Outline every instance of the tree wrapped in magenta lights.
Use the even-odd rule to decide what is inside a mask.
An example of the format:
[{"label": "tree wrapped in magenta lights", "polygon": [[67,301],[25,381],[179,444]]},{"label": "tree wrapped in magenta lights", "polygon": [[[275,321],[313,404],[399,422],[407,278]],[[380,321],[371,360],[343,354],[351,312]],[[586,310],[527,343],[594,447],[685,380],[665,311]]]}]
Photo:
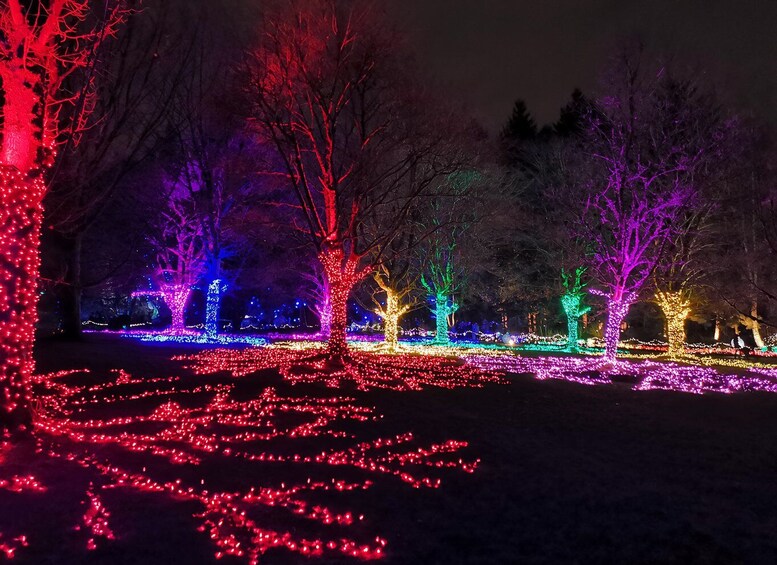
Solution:
[{"label": "tree wrapped in magenta lights", "polygon": [[[94,22],[90,0],[52,0],[46,3],[22,3],[16,0],[0,3],[0,69],[2,116],[0,152],[0,429],[7,431],[27,427],[31,421],[29,380],[34,370],[33,343],[36,320],[37,288],[42,201],[46,190],[45,173],[53,162],[58,142],[63,139],[76,140],[94,95],[87,77],[80,93],[66,94],[61,87],[65,79],[94,62],[96,47],[102,40],[113,35],[127,13],[120,2],[107,2],[98,12],[106,18]],[[70,106],[69,119],[64,119],[64,106]]]},{"label": "tree wrapped in magenta lights", "polygon": [[675,74],[671,68],[647,69],[640,46],[622,50],[606,78],[605,90],[587,114],[576,183],[568,198],[577,216],[572,225],[573,235],[586,243],[589,260],[589,271],[600,288],[595,292],[607,299],[607,319],[604,334],[606,360],[614,361],[623,320],[650,280],[667,259],[667,248],[683,231],[683,218],[702,201],[700,181],[725,136],[725,127],[713,98],[691,80]]}]

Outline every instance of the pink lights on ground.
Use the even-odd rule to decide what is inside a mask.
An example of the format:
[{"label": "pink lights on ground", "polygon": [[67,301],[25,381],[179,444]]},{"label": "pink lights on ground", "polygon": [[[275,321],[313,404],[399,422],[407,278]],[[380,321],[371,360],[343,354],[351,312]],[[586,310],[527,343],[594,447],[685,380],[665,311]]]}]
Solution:
[{"label": "pink lights on ground", "polygon": [[[451,439],[426,443],[408,431],[380,436],[370,432],[371,425],[383,417],[372,407],[360,405],[350,396],[283,396],[270,387],[246,397],[235,392],[238,385],[231,377],[166,377],[142,379],[119,369],[99,383],[89,371],[63,371],[34,378],[41,402],[36,435],[39,456],[60,459],[63,465],[77,464],[92,475],[78,529],[86,534],[86,548],[101,548],[122,536],[99,494],[106,489],[120,489],[193,502],[200,506],[194,513],[200,531],[211,537],[216,557],[233,556],[254,565],[266,551],[276,547],[305,556],[337,555],[363,559],[378,559],[385,555],[387,540],[371,531],[369,516],[344,507],[333,495],[370,489],[377,480],[390,480],[416,488],[438,488],[446,472],[474,473],[480,461],[461,456],[468,443]],[[407,390],[430,386],[479,386],[499,379],[450,360],[437,358],[384,357],[361,354],[346,357],[348,366],[341,373],[325,366],[326,357],[304,360],[306,376],[296,375],[297,382],[355,379],[355,371],[373,361],[376,366],[357,384],[360,388],[379,387]],[[246,370],[276,362],[288,370],[287,378],[295,377],[294,361],[311,354],[298,350],[261,349],[268,357],[255,357],[250,349],[230,352]],[[16,496],[31,496],[45,488],[32,476],[16,477],[0,482],[0,487],[12,489]],[[221,370],[230,357],[217,349],[215,358],[204,357],[198,362],[212,371]],[[23,546],[21,537],[4,543],[1,550],[11,555]],[[246,484],[246,476],[255,476],[261,483]],[[295,478],[278,483],[278,474]],[[438,382],[432,383],[434,371],[441,371]],[[408,379],[407,386],[399,387],[400,379]],[[119,506],[110,509],[120,514]]]},{"label": "pink lights on ground", "polygon": [[522,357],[505,355],[497,356],[473,355],[465,357],[468,363],[483,370],[496,370],[514,373],[530,373],[540,380],[555,379],[590,385],[612,384],[614,378],[634,381],[634,390],[668,390],[700,394],[711,392],[728,393],[754,391],[777,392],[777,374],[774,370],[752,369],[745,375],[723,373],[714,368],[653,361],[634,361],[620,360],[611,362],[601,358],[555,357]]},{"label": "pink lights on ground", "polygon": [[[114,540],[115,536],[109,525],[108,520],[110,514],[99,497],[94,491],[94,485],[90,485],[86,493],[88,499],[83,502],[87,505],[87,509],[83,517],[83,529],[88,532],[91,537],[87,541],[86,546],[88,550],[94,550],[98,547],[94,538],[104,538],[107,540]],[[76,529],[81,529],[81,526],[77,526]]]},{"label": "pink lights on ground", "polygon": [[178,358],[193,362],[192,367],[198,374],[209,374],[226,371],[235,376],[242,376],[267,368],[278,368],[282,376],[292,384],[309,383],[321,383],[329,387],[336,388],[351,386],[364,391],[376,388],[395,390],[420,390],[427,387],[451,388],[470,387],[480,387],[487,383],[507,383],[498,372],[476,370],[456,359],[428,355],[367,353],[359,351],[351,351],[340,366],[330,367],[326,355],[315,356],[316,351],[284,347],[237,350],[223,349],[209,350],[195,355]]},{"label": "pink lights on ground", "polygon": [[0,488],[5,489],[12,492],[19,493],[26,491],[45,492],[46,490],[45,486],[41,483],[32,475],[25,476],[14,476],[9,479],[0,479]]},{"label": "pink lights on ground", "polygon": [[9,540],[5,540],[3,535],[0,533],[0,554],[4,555],[6,559],[14,559],[16,552],[19,548],[27,547],[29,544],[25,535],[18,536]]}]

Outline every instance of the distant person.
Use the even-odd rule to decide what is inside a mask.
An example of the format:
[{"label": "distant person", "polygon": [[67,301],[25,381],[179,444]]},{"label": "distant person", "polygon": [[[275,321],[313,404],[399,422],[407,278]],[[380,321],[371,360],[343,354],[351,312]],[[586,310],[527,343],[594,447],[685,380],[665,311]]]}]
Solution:
[{"label": "distant person", "polygon": [[749,356],[753,353],[753,349],[745,344],[744,340],[742,339],[740,335],[735,335],[731,342],[732,347],[736,350],[736,353],[740,355]]}]

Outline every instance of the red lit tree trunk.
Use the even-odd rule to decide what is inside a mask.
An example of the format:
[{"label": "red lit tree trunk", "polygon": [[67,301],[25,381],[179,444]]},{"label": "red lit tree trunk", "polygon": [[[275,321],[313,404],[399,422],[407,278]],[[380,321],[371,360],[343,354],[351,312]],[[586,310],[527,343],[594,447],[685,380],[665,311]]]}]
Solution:
[{"label": "red lit tree trunk", "polygon": [[5,430],[13,430],[30,425],[31,417],[29,380],[34,370],[33,348],[35,327],[37,320],[37,281],[39,266],[40,227],[42,220],[42,200],[44,185],[40,179],[31,177],[36,151],[34,106],[37,98],[32,87],[37,83],[33,74],[25,69],[9,64],[0,71],[5,101],[2,108],[3,118],[3,141],[0,150],[0,350],[0,427]]},{"label": "red lit tree trunk", "polygon": [[113,34],[115,25],[123,19],[124,9],[107,10],[107,19],[94,29],[84,29],[90,12],[89,0],[55,0],[33,3],[37,8],[15,0],[0,3],[0,106],[2,143],[0,147],[0,424],[4,431],[14,430],[31,422],[29,380],[34,368],[32,353],[37,315],[37,286],[42,200],[46,188],[41,176],[51,163],[55,147],[54,141],[60,133],[75,133],[90,106],[86,102],[80,116],[71,120],[70,127],[57,120],[69,94],[59,97],[63,78],[93,60],[93,48],[105,37]]},{"label": "red lit tree trunk", "polygon": [[347,321],[347,300],[355,284],[362,278],[363,274],[358,267],[359,257],[353,254],[346,254],[341,246],[332,246],[320,252],[319,256],[328,284],[331,313],[330,332],[328,338],[328,353],[334,358],[342,358],[347,351],[346,335]]},{"label": "red lit tree trunk", "polygon": [[3,107],[3,140],[0,158],[4,164],[14,166],[21,171],[27,172],[33,167],[38,145],[35,138],[35,128],[34,124],[36,117],[34,110],[38,98],[33,89],[40,80],[33,73],[21,67],[11,65],[0,70],[5,100]]},{"label": "red lit tree trunk", "polygon": [[28,179],[15,168],[1,165],[0,170],[0,428],[12,430],[29,424],[31,420],[29,380],[34,370],[33,345],[36,316],[40,229],[42,217],[40,204],[45,187],[39,179]]}]

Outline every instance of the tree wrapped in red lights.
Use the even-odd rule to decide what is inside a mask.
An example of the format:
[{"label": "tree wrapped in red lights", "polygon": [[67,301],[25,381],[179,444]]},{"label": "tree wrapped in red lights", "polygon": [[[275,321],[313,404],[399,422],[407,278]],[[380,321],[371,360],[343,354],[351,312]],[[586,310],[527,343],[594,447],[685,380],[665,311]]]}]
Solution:
[{"label": "tree wrapped in red lights", "polygon": [[666,66],[649,70],[640,48],[636,50],[624,50],[608,77],[605,95],[597,100],[595,108],[589,113],[582,151],[585,155],[579,171],[582,181],[577,189],[583,194],[570,197],[573,208],[581,211],[572,231],[588,245],[591,273],[601,288],[596,292],[607,299],[608,317],[605,329],[605,358],[611,360],[615,357],[622,324],[631,304],[638,299],[646,284],[665,258],[667,246],[678,236],[684,215],[700,202],[700,176],[722,138],[721,121],[708,119],[714,114],[712,100],[693,81],[677,78]]},{"label": "tree wrapped in red lights", "polygon": [[385,31],[386,24],[380,20],[376,5],[320,0],[309,2],[288,2],[267,15],[260,44],[253,50],[247,68],[247,93],[250,121],[260,135],[276,149],[281,167],[273,173],[283,177],[295,196],[297,214],[294,228],[307,234],[315,246],[328,286],[332,314],[329,341],[329,354],[338,358],[345,353],[346,303],[353,286],[371,271],[381,248],[390,241],[405,220],[414,203],[439,178],[457,169],[460,158],[454,148],[458,135],[431,118],[425,95],[408,76],[408,58],[397,52],[397,40]]},{"label": "tree wrapped in red lights", "polygon": [[[52,162],[60,137],[77,135],[91,104],[92,94],[88,87],[75,97],[69,96],[62,87],[64,80],[93,61],[97,44],[113,34],[127,12],[121,2],[108,2],[93,12],[90,0],[56,0],[22,3],[17,0],[0,1],[0,69],[2,118],[0,152],[0,427],[7,430],[27,425],[31,421],[29,379],[34,369],[32,353],[36,316],[40,229],[42,218],[42,200],[46,190],[43,175]],[[68,124],[60,120],[60,111],[65,104],[74,104],[79,108]]]}]

